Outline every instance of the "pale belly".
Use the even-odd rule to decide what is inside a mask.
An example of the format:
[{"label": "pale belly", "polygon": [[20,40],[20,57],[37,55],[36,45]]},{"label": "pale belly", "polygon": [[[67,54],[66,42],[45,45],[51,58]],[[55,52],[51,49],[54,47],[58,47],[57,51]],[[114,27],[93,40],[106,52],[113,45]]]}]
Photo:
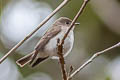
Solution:
[{"label": "pale belly", "polygon": [[[58,53],[57,48],[57,41],[58,37],[60,39],[62,39],[63,35],[61,34],[58,35],[48,42],[49,43],[45,46],[44,50],[45,49],[44,51],[46,52],[44,53],[50,56],[54,59],[58,58],[57,55],[58,57],[57,51]],[[74,40],[74,35],[72,31],[71,31],[68,36],[65,40],[64,42],[63,51],[64,57],[68,55],[72,49]],[[72,34],[72,35],[71,36],[71,34]]]}]

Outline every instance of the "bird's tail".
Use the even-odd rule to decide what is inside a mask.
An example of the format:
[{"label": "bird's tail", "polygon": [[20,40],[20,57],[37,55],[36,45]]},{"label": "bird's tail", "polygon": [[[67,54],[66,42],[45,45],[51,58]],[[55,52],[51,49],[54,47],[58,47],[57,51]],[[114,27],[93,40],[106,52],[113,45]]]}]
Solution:
[{"label": "bird's tail", "polygon": [[44,57],[41,57],[36,59],[31,65],[31,67],[34,67],[44,61],[48,59],[50,57],[48,56]]},{"label": "bird's tail", "polygon": [[49,56],[43,57],[37,57],[37,53],[38,52],[34,51],[25,56],[16,61],[16,62],[20,67],[24,67],[26,64],[30,63],[31,67],[34,67],[40,63],[46,60],[46,58],[47,60]]},{"label": "bird's tail", "polygon": [[16,61],[17,64],[21,67],[23,67],[30,62],[34,53],[34,51],[29,54],[23,57]]}]

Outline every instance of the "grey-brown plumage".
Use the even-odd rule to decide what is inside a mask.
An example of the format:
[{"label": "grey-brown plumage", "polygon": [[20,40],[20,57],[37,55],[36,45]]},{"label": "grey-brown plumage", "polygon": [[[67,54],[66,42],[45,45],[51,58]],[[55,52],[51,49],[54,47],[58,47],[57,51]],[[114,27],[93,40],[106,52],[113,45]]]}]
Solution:
[{"label": "grey-brown plumage", "polygon": [[[45,33],[36,46],[33,52],[22,58],[15,62],[19,65],[21,66],[19,67],[22,67],[28,63],[31,63],[29,64],[33,67],[37,65],[41,62],[49,58],[49,57],[54,58],[56,58],[58,56],[57,53],[57,49],[55,48],[57,48],[56,44],[57,46],[57,41],[58,37],[60,39],[62,39],[64,35],[67,31],[68,30],[71,23],[71,20],[70,19],[65,17],[62,17],[57,20],[55,22],[49,30]],[[71,50],[73,45],[74,39],[73,29],[72,29],[69,34],[65,41],[64,45],[63,54],[66,56]]]}]

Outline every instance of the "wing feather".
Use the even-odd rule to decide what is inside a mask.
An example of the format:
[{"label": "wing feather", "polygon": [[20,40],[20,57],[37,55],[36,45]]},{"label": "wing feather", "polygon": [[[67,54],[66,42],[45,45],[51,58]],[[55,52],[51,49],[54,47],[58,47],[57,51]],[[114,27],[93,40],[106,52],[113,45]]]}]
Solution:
[{"label": "wing feather", "polygon": [[37,56],[40,51],[44,50],[45,45],[49,42],[49,40],[58,34],[61,30],[61,26],[57,26],[53,25],[53,27],[48,30],[45,34],[44,36],[43,34],[43,36],[40,40],[35,48],[35,52],[31,61],[30,60],[30,65],[32,63]]},{"label": "wing feather", "polygon": [[50,39],[56,36],[61,30],[61,26],[54,26],[50,28],[40,40],[36,46],[35,49],[36,51],[43,50],[44,46],[48,43]]}]

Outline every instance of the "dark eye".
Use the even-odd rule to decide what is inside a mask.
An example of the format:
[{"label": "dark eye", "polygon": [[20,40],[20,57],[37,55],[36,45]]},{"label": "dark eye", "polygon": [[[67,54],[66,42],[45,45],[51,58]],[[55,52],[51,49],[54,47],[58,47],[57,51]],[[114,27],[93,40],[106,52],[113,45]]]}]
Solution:
[{"label": "dark eye", "polygon": [[66,22],[66,24],[71,24],[68,22]]}]

